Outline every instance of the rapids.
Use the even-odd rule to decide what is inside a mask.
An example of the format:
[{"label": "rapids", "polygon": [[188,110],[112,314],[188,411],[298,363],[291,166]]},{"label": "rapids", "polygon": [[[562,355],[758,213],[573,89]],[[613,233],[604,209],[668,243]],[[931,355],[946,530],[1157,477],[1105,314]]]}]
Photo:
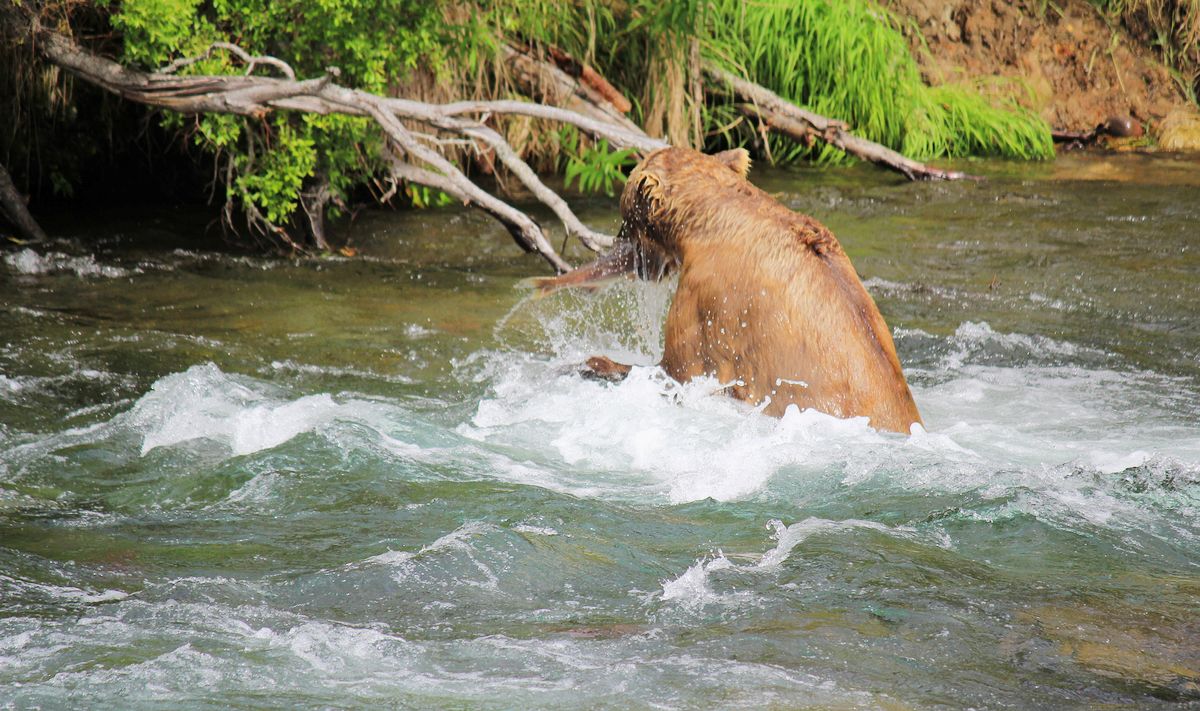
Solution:
[{"label": "rapids", "polygon": [[[673,383],[655,368],[671,285],[619,283],[597,293],[532,298],[514,285],[542,266],[517,254],[500,227],[457,209],[367,214],[352,232],[362,258],[276,260],[239,254],[204,237],[206,215],[180,211],[63,215],[46,226],[63,237],[45,250],[10,250],[0,269],[0,708],[248,707],[983,708],[1138,706],[1200,703],[1200,180],[1200,162],[1168,158],[1073,156],[1049,165],[972,164],[990,178],[979,184],[906,184],[868,168],[751,174],[790,206],[817,216],[837,233],[889,323],[927,427],[908,437],[874,431],[863,422],[792,410],[778,420],[717,394],[718,382]],[[597,352],[640,365],[618,386],[581,379],[576,366]],[[618,219],[611,201],[582,200],[584,220],[613,231]]]}]

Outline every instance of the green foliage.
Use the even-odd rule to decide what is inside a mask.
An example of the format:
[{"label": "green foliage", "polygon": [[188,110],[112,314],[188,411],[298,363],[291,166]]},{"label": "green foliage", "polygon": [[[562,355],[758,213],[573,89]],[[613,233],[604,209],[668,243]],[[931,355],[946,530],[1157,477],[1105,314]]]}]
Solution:
[{"label": "green foliage", "polygon": [[[111,23],[123,32],[125,61],[153,69],[177,58],[200,56],[216,41],[233,42],[252,54],[272,55],[288,62],[300,78],[321,76],[332,65],[340,70],[340,83],[381,94],[401,85],[418,66],[436,73],[448,70],[455,40],[462,38],[462,30],[445,23],[442,3],[419,0],[124,0]],[[279,113],[262,123],[221,115],[206,115],[198,119],[192,139],[202,150],[215,156],[231,174],[226,186],[227,197],[254,207],[271,222],[281,226],[289,220],[307,183],[318,176],[328,181],[337,202],[344,200],[353,188],[367,183],[384,168],[383,145],[376,127],[368,119],[342,116],[291,115]],[[233,74],[245,72],[232,56],[217,50],[207,58],[183,69],[182,74]],[[172,128],[184,127],[179,117],[168,114],[163,119]],[[422,196],[413,199],[422,204],[438,203],[437,196],[427,200]]]},{"label": "green foliage", "polygon": [[579,132],[571,126],[561,130],[563,151],[567,158],[564,174],[566,187],[570,187],[572,182],[577,180],[579,190],[586,192],[603,192],[609,196],[613,196],[615,186],[626,182],[625,170],[632,167],[636,162],[633,149],[611,150],[606,140],[602,140],[581,150],[579,146]]},{"label": "green foliage", "polygon": [[[301,133],[290,125],[286,116],[279,115],[275,119],[274,140],[268,150],[259,155],[236,155],[235,159],[240,175],[228,189],[237,191],[240,196],[258,206],[270,221],[277,224],[285,222],[297,207],[298,199],[305,178],[313,175],[317,162],[314,140],[308,136],[308,132]],[[245,169],[254,162],[256,170],[250,171]]]},{"label": "green foliage", "polygon": [[[668,94],[671,88],[652,60],[665,52],[687,62],[682,46],[695,39],[705,56],[816,112],[846,121],[861,135],[921,159],[975,155],[1046,159],[1054,154],[1047,123],[1013,102],[996,105],[971,86],[926,86],[896,20],[875,0],[651,0],[554,2],[550,0],[493,0],[484,4],[497,19],[494,23],[506,34],[557,46],[592,64],[631,98]],[[774,135],[770,140],[771,155],[781,163],[809,156],[830,161],[845,158],[839,151],[820,146],[811,150]],[[709,133],[738,121],[736,108],[726,105],[708,105],[702,122]],[[725,143],[746,145],[755,139],[748,130],[723,137]],[[648,107],[635,105],[634,120],[644,121]],[[1145,0],[1096,0],[1114,2],[1132,2]]]},{"label": "green foliage", "polygon": [[421,185],[411,184],[405,185],[405,192],[411,201],[414,207],[421,208],[446,206],[454,203],[454,198],[444,192]]},{"label": "green foliage", "polygon": [[[710,25],[712,37],[705,49],[711,57],[789,99],[822,114],[849,122],[854,132],[920,159],[945,156],[988,155],[1022,158],[1044,158],[1054,155],[1048,127],[1041,119],[1014,105],[996,108],[971,88],[953,86],[927,87],[891,14],[870,0],[764,0],[750,4],[735,0],[715,0]],[[774,139],[771,148],[776,159],[791,160],[806,152],[806,148]],[[837,156],[829,149],[819,149],[824,159]],[[728,122],[734,118],[728,111],[716,119]]]},{"label": "green foliage", "polygon": [[206,4],[230,39],[251,52],[269,54],[286,59],[301,76],[319,76],[327,66],[336,66],[342,71],[340,82],[372,92],[383,92],[403,79],[408,72],[424,62],[433,69],[445,68],[447,48],[440,3],[426,0],[212,0]]},{"label": "green foliage", "polygon": [[126,0],[121,5],[120,12],[112,17],[112,25],[124,34],[126,62],[150,68],[161,66],[179,54],[199,54],[219,38],[216,30],[203,15],[197,14],[202,0]]},{"label": "green foliage", "polygon": [[[1046,124],[1017,106],[995,106],[970,86],[926,87],[894,19],[873,0],[392,0],[126,0],[116,7],[111,24],[123,33],[125,61],[154,69],[180,57],[200,56],[214,41],[234,42],[252,54],[267,54],[287,61],[301,78],[315,77],[336,65],[343,84],[377,93],[406,93],[415,72],[423,72],[424,87],[434,83],[457,94],[491,98],[511,92],[502,72],[490,72],[496,47],[504,39],[554,45],[596,68],[635,101],[633,119],[644,122],[651,113],[668,124],[692,120],[681,108],[698,105],[688,82],[699,77],[695,49],[804,106],[850,123],[856,132],[918,158],[976,155],[1041,158],[1053,153]],[[358,187],[373,184],[387,166],[378,129],[366,118],[276,113],[262,121],[215,115],[186,120],[168,114],[163,119],[171,128],[190,131],[194,143],[217,160],[229,199],[251,206],[272,223],[287,223],[303,191],[314,179],[326,180],[339,202]],[[630,151],[612,151],[604,141],[594,143],[568,128],[556,135],[535,124],[532,143],[548,147],[570,186],[614,195],[632,161]],[[772,136],[770,147],[774,159],[786,161],[807,157],[837,161],[842,155],[830,148],[809,149]],[[183,69],[182,73],[229,74],[246,71],[234,56],[219,51]],[[737,115],[731,106],[704,106],[702,132],[734,123]],[[417,206],[442,204],[450,199],[437,191],[409,187],[404,193]],[[724,142],[747,143],[753,138],[744,123],[737,134],[724,134]],[[713,149],[723,138],[710,136]]]}]

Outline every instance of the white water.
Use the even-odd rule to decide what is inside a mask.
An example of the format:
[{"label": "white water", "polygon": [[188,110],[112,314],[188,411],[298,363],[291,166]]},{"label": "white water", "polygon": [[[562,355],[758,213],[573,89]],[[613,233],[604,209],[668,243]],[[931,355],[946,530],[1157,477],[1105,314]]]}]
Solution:
[{"label": "white water", "polygon": [[[558,297],[522,303],[498,326],[494,345],[460,361],[436,395],[412,395],[409,379],[373,369],[267,358],[243,373],[202,361],[163,377],[117,408],[84,405],[73,412],[82,424],[39,433],[0,432],[0,511],[30,508],[61,517],[52,531],[77,531],[81,561],[49,562],[32,553],[11,554],[0,580],[0,677],[28,703],[101,705],[132,696],[151,706],[201,705],[208,688],[221,688],[218,704],[284,702],[299,688],[309,706],[478,704],[567,706],[581,698],[662,706],[797,704],[873,708],[887,703],[886,681],[910,672],[902,659],[985,654],[954,621],[1013,601],[1008,579],[1042,563],[1030,550],[1059,533],[1045,556],[1071,558],[1073,546],[1102,545],[1125,576],[1162,586],[1194,565],[1200,527],[1200,396],[1189,381],[1133,368],[1111,353],[967,320],[940,336],[909,328],[896,333],[927,428],[908,437],[872,431],[865,422],[794,411],[777,420],[721,395],[714,381],[675,384],[655,369],[665,290],[625,285],[589,298]],[[84,366],[66,351],[60,376],[0,375],[0,397],[11,402],[122,376]],[[893,586],[919,611],[928,594],[951,611],[927,624],[886,630]],[[585,357],[598,353],[642,364],[618,385],[589,382],[575,372]],[[98,563],[88,544],[119,551],[134,539],[147,550]],[[903,578],[915,569],[936,579],[941,565],[977,587]],[[1041,575],[1073,594],[1071,574],[1047,564]],[[848,683],[867,661],[881,666],[869,684]],[[830,665],[775,661],[792,648]],[[373,384],[372,394],[329,388],[345,379]],[[766,652],[745,641],[739,628],[765,631]],[[886,570],[875,577],[851,578],[874,557]],[[231,549],[228,567],[203,555],[217,545]],[[995,623],[988,611],[959,624],[965,628]],[[407,335],[423,340],[437,335],[423,327]],[[296,385],[297,372],[319,385]]]},{"label": "white water", "polygon": [[[1042,337],[997,333],[985,323],[964,323],[946,340],[914,330],[896,334],[902,348],[907,340],[938,342],[941,354],[931,366],[909,374],[927,427],[908,437],[873,431],[864,418],[841,420],[811,411],[790,410],[782,419],[771,418],[718,393],[720,384],[708,379],[678,385],[653,366],[635,367],[629,378],[617,385],[587,381],[575,372],[585,353],[615,352],[611,333],[568,339],[573,322],[564,317],[545,325],[545,339],[570,344],[544,356],[506,350],[490,352],[463,365],[462,377],[484,382],[487,389],[469,419],[447,433],[399,401],[336,393],[297,395],[252,377],[228,374],[209,362],[160,379],[132,407],[109,422],[26,445],[30,455],[121,434],[138,438],[140,455],[197,441],[210,442],[231,458],[273,449],[306,432],[339,438],[338,424],[352,423],[373,432],[373,445],[394,455],[429,462],[473,461],[489,477],[589,497],[681,503],[704,500],[733,501],[771,494],[790,495],[809,486],[856,486],[881,478],[895,486],[947,492],[1030,489],[1058,498],[1059,505],[1096,519],[1121,515],[1121,506],[1088,479],[1144,465],[1176,469],[1193,479],[1200,470],[1200,424],[1185,415],[1197,411],[1197,398],[1174,379],[1134,370],[1038,364],[1041,359],[1078,356],[1078,347]],[[657,333],[648,325],[643,334],[617,347],[637,360],[653,360]],[[26,380],[4,377],[0,386],[14,396],[26,387]],[[275,362],[272,368],[316,372],[317,366]],[[652,311],[640,319],[651,325],[657,315]]]},{"label": "white water", "polygon": [[93,255],[73,256],[59,252],[51,252],[40,254],[29,248],[5,255],[5,262],[16,272],[27,275],[41,275],[57,273],[72,273],[79,277],[98,277],[113,278],[126,277],[137,272],[114,266],[99,263]]}]

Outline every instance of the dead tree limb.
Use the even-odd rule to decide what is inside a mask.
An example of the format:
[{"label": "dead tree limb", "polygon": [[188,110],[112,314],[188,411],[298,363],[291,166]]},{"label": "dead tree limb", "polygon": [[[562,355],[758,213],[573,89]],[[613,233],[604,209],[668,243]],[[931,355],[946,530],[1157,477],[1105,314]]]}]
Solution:
[{"label": "dead tree limb", "polygon": [[601,96],[618,111],[623,114],[628,114],[632,107],[631,102],[604,77],[587,64],[577,59],[558,47],[551,46],[546,49],[558,68],[596,92]]},{"label": "dead tree limb", "polygon": [[624,116],[604,95],[558,68],[554,63],[537,58],[532,53],[504,44],[501,48],[503,58],[526,94],[542,102],[565,108],[592,118],[619,126],[634,134],[649,138],[641,128]]},{"label": "dead tree limb", "polygon": [[238,57],[246,66],[245,74],[249,76],[258,65],[273,66],[283,73],[286,78],[295,80],[296,76],[294,70],[287,62],[268,55],[258,56],[253,56],[237,45],[225,42],[215,42],[203,53],[195,57],[177,59],[158,71],[163,74],[170,74],[210,57],[214,51],[220,49],[231,53]]},{"label": "dead tree limb", "polygon": [[938,169],[908,158],[893,150],[850,133],[846,124],[808,111],[793,104],[766,88],[741,78],[709,62],[705,62],[704,71],[710,81],[708,91],[724,95],[730,93],[747,104],[738,104],[742,111],[792,139],[808,144],[815,139],[821,140],[854,156],[902,173],[910,180],[955,180],[974,177],[961,172]]},{"label": "dead tree limb", "polygon": [[[657,149],[668,147],[668,143],[660,139],[650,137],[635,125],[633,130],[611,123],[606,119],[597,119],[568,109],[536,103],[512,100],[497,100],[493,101],[462,101],[438,105],[437,110],[444,115],[485,114],[491,113],[521,115],[573,125],[594,137],[606,139],[613,147],[620,149],[631,148],[645,155]],[[393,106],[399,112],[401,106],[393,102]],[[392,102],[402,101],[393,99]]]},{"label": "dead tree limb", "polygon": [[[336,85],[334,70],[322,77],[300,81],[259,76],[180,76],[136,71],[90,53],[63,36],[40,27],[36,18],[17,6],[0,5],[0,19],[35,38],[38,50],[46,59],[81,78],[132,101],[185,114],[222,113],[260,117],[275,109],[371,117],[405,154],[432,167],[405,174],[437,180],[427,184],[482,208],[500,220],[524,249],[538,253],[558,271],[567,271],[570,267],[555,251],[535,221],[476,186],[456,167],[435,150],[423,144],[400,120],[412,120],[486,144],[535,196],[547,204],[563,222],[588,247],[596,251],[612,243],[610,237],[587,228],[560,197],[546,187],[499,134],[479,121],[462,116],[474,113],[518,113],[571,123],[586,131],[611,140],[616,145],[648,151],[666,145],[649,138],[623,116],[615,123],[605,112],[588,117],[564,109],[517,102],[467,102],[445,106],[385,97]],[[283,66],[234,51],[241,58],[272,65],[287,74]]]},{"label": "dead tree limb", "polygon": [[325,174],[318,172],[307,188],[302,191],[299,198],[300,206],[309,224],[310,232],[317,249],[326,252],[332,251],[326,235],[325,222],[325,212],[328,205],[336,199],[328,178]]},{"label": "dead tree limb", "polygon": [[[433,172],[404,161],[398,156],[394,156],[391,171],[394,178],[435,188],[459,200],[465,205],[476,207],[501,222],[515,238],[518,243],[524,246],[528,234],[540,230],[535,222],[530,217],[488,193],[481,191],[475,195],[464,191],[462,185],[442,174]],[[559,258],[558,263],[552,262],[558,271],[563,272],[570,271],[571,267]]]},{"label": "dead tree limb", "polygon": [[[486,144],[506,168],[541,202],[549,207],[564,225],[568,233],[577,236],[584,245],[593,251],[601,251],[611,246],[613,240],[611,236],[592,230],[583,224],[559,195],[547,187],[499,133],[482,123],[454,118],[440,111],[428,111],[422,103],[385,99],[386,104],[399,115],[418,120],[440,129],[468,136]],[[199,58],[173,61],[162,73],[169,73],[211,54],[214,49],[223,49],[234,54],[247,64],[247,74],[258,64],[274,66],[291,79],[295,80],[295,74],[290,65],[273,57],[253,57],[236,45],[220,42],[214,44]],[[327,250],[321,215],[313,211],[318,204],[322,210],[329,197],[327,185],[323,192],[302,196],[302,206],[312,226],[313,236],[319,248]],[[634,123],[628,122],[620,129],[630,136],[620,135],[612,142],[619,147],[631,140],[647,138]],[[581,65],[583,77],[587,78],[589,70],[614,95],[623,99],[605,80],[585,65]],[[601,91],[602,100],[611,103],[613,97]],[[626,109],[613,105],[622,114],[630,109],[625,100]],[[517,233],[528,234],[527,228],[520,227]],[[595,127],[602,131],[608,129],[606,124]]]},{"label": "dead tree limb", "polygon": [[[483,190],[468,179],[441,154],[424,145],[378,100],[374,102],[366,102],[365,107],[389,137],[408,155],[416,158],[433,167],[441,177],[440,185],[431,185],[457,197],[465,203],[479,206],[502,222],[516,240],[524,249],[538,253],[560,272],[570,271],[571,267],[555,251],[535,221]],[[336,87],[346,95],[346,101],[356,103],[361,101],[354,91]],[[443,185],[452,189],[446,191]]]},{"label": "dead tree limb", "polygon": [[17,230],[23,239],[32,242],[41,242],[46,241],[47,237],[27,209],[24,197],[20,194],[6,169],[4,165],[0,163],[0,211]]},{"label": "dead tree limb", "polygon": [[[585,246],[594,251],[600,251],[612,245],[612,240],[610,236],[591,230],[576,216],[563,199],[545,185],[536,174],[499,133],[482,123],[462,119],[436,112],[420,111],[420,120],[436,128],[470,137],[488,146],[505,167],[540,201],[551,209],[564,225],[569,233],[576,235]],[[384,100],[385,108],[395,109],[393,102]],[[416,112],[410,109],[406,113],[411,119]]]},{"label": "dead tree limb", "polygon": [[593,251],[600,251],[612,245],[613,237],[591,230],[572,212],[564,200],[543,184],[534,171],[523,161],[506,141],[495,131],[485,126],[463,126],[463,132],[488,144],[494,151],[496,156],[534,195],[537,199],[549,207],[564,224],[568,232],[576,235],[584,245]]}]

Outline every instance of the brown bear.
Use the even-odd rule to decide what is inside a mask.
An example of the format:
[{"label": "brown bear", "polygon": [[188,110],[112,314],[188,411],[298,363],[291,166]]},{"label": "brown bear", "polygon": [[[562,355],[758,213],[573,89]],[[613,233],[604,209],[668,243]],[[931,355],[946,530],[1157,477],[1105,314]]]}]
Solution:
[{"label": "brown bear", "polygon": [[[742,148],[710,156],[681,147],[656,150],[632,171],[621,198],[622,223],[614,248],[604,257],[559,277],[535,280],[542,293],[566,286],[585,286],[627,273],[656,282],[677,270],[680,279],[665,325],[665,350],[660,366],[681,383],[702,375],[714,376],[736,398],[764,407],[766,414],[780,416],[791,403],[839,417],[867,416],[875,428],[907,433],[921,419],[904,376],[886,323],[834,235],[816,220],[791,211],[746,180],[750,157]],[[601,356],[587,362],[594,375],[620,380],[630,369]]]}]

